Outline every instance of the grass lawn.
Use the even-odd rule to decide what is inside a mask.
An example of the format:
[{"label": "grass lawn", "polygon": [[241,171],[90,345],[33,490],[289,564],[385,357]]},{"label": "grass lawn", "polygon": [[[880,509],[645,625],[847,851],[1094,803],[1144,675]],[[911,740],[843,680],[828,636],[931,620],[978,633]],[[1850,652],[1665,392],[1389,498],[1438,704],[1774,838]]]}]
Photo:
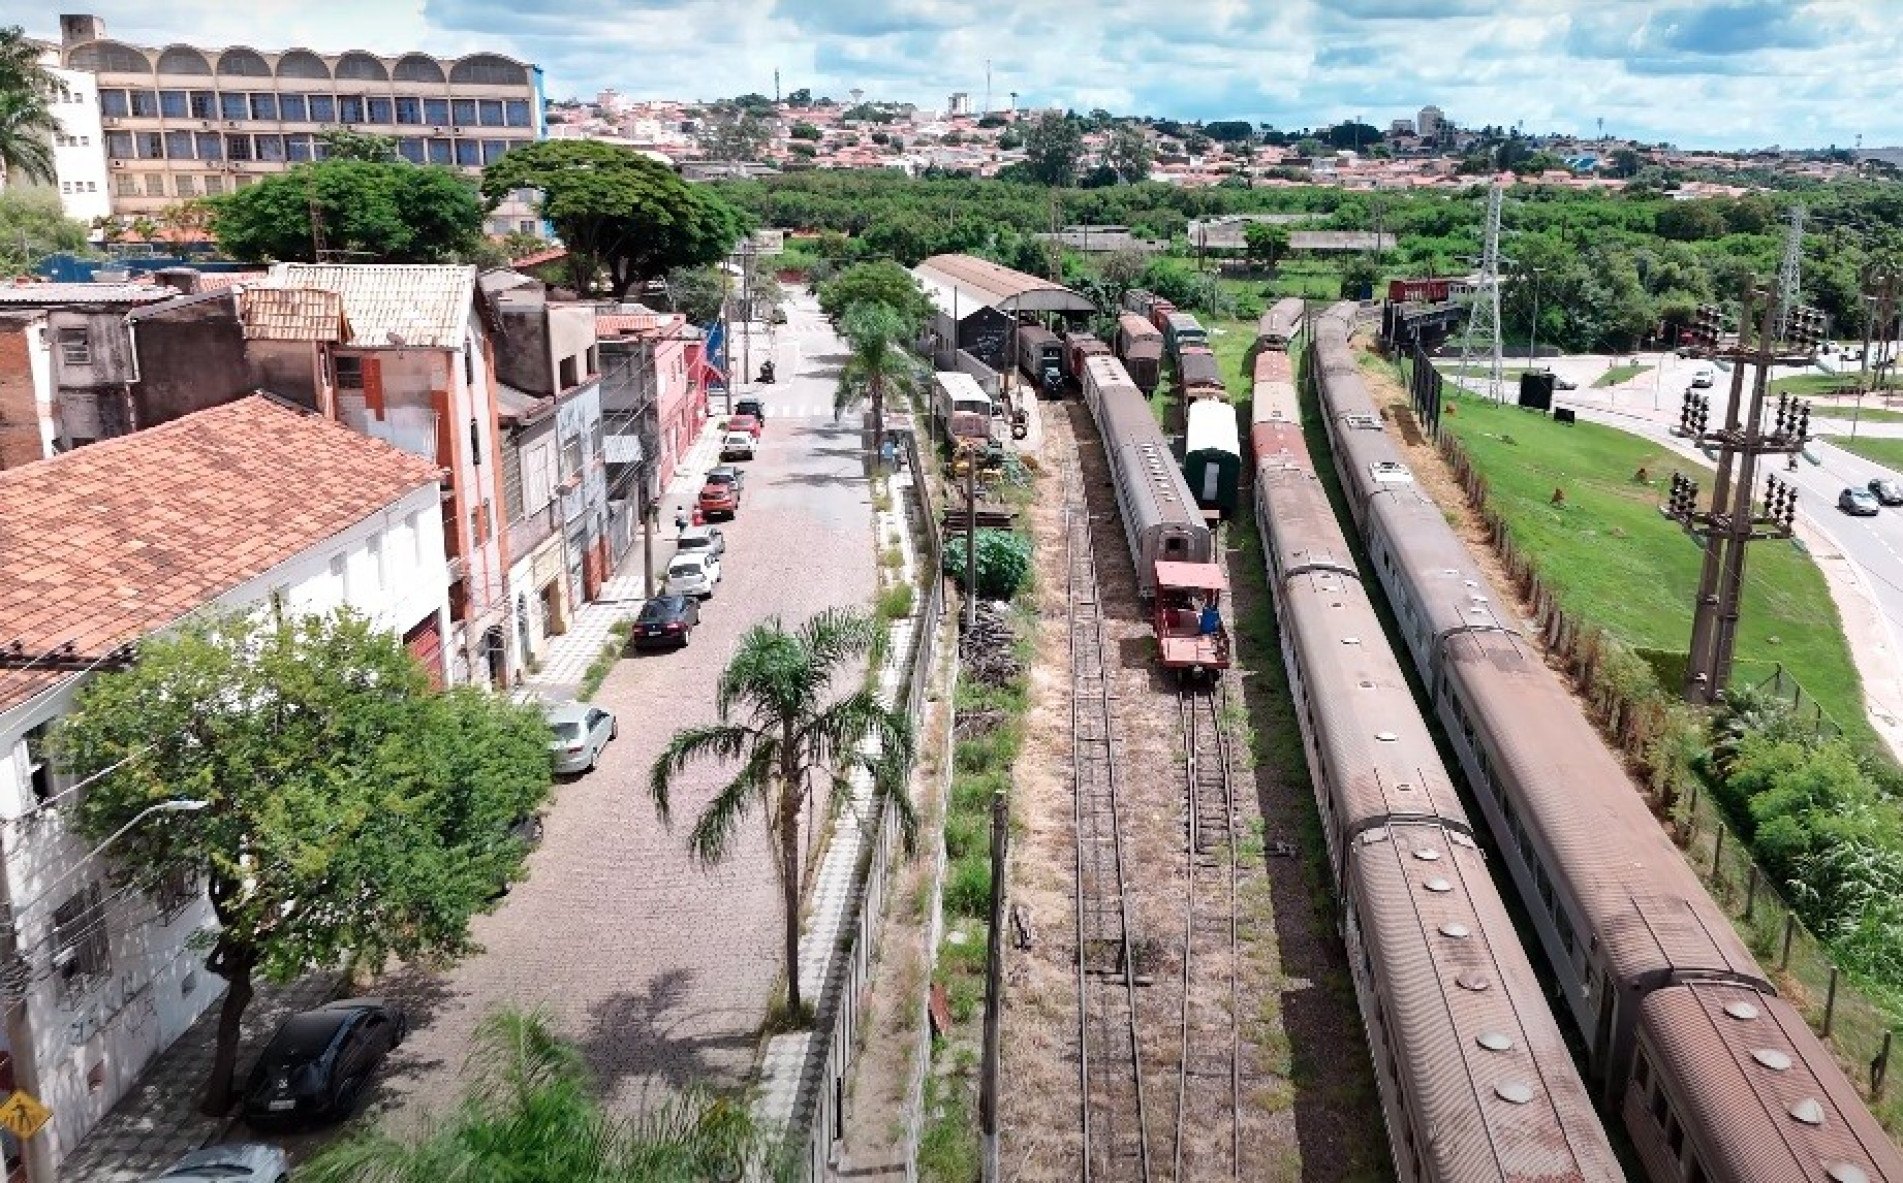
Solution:
[{"label": "grass lawn", "polygon": [[[1452,364],[1441,364],[1436,367],[1444,377],[1488,378],[1491,374],[1491,366],[1482,364],[1462,366],[1456,362]],[[1528,368],[1524,365],[1502,365],[1502,378],[1516,379]]]},{"label": "grass lawn", "polygon": [[1626,382],[1654,368],[1648,365],[1634,364],[1619,364],[1611,367],[1591,384],[1595,387],[1608,387]]},{"label": "grass lawn", "polygon": [[[1664,448],[1611,428],[1587,423],[1562,427],[1546,417],[1471,398],[1459,398],[1456,413],[1444,419],[1489,482],[1493,504],[1506,516],[1515,540],[1537,554],[1538,566],[1567,609],[1596,623],[1630,646],[1683,653],[1687,647],[1702,554],[1688,536],[1657,513],[1672,471],[1689,465]],[[1734,674],[1737,683],[1756,682],[1781,663],[1846,731],[1861,739],[1872,736],[1864,715],[1860,684],[1822,575],[1808,557],[1787,543],[1765,542],[1751,547]],[[1706,469],[1696,475],[1708,497],[1712,474]],[[1564,506],[1550,504],[1555,487],[1564,491]],[[1642,466],[1650,478],[1644,485],[1633,479]],[[1903,440],[1889,442],[1903,461]]]},{"label": "grass lawn", "polygon": [[1257,328],[1256,322],[1236,319],[1207,321],[1210,332],[1210,343],[1228,392],[1229,401],[1247,407],[1252,390],[1253,378],[1252,371],[1245,368]]},{"label": "grass lawn", "polygon": [[1842,436],[1826,437],[1828,442],[1875,463],[1899,472],[1903,472],[1903,439],[1860,437],[1853,439]]},{"label": "grass lawn", "polygon": [[[1800,374],[1774,379],[1769,386],[1770,392],[1812,396],[1853,391],[1857,385],[1859,376],[1854,370],[1841,375],[1823,374]],[[1884,389],[1903,389],[1903,377],[1892,375],[1885,383]]]},{"label": "grass lawn", "polygon": [[1841,420],[1855,420],[1865,423],[1903,423],[1903,412],[1867,406],[1859,412],[1853,404],[1814,405],[1812,409],[1813,418]]}]

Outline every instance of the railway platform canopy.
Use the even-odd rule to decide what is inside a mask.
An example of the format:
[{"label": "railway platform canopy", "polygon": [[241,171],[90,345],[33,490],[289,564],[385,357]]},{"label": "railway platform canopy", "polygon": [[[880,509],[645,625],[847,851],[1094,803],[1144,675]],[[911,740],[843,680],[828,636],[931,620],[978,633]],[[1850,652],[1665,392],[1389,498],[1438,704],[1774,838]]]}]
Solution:
[{"label": "railway platform canopy", "polygon": [[1025,313],[1094,314],[1096,306],[1086,297],[1057,283],[969,255],[951,254],[929,257],[912,270],[932,301],[943,311],[958,317],[984,306],[1011,315]]}]

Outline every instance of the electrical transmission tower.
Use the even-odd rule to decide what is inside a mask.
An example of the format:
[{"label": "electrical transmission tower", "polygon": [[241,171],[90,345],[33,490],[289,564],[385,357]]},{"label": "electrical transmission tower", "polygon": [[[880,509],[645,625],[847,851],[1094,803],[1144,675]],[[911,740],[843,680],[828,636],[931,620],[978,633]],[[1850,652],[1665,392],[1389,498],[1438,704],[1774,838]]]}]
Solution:
[{"label": "electrical transmission tower", "polygon": [[[1783,314],[1789,328],[1779,335],[1780,293],[1750,288],[1743,298],[1736,345],[1722,346],[1719,309],[1701,306],[1692,331],[1708,356],[1729,359],[1732,367],[1729,397],[1722,427],[1711,428],[1709,395],[1688,390],[1676,434],[1720,455],[1710,510],[1700,509],[1698,484],[1675,472],[1663,514],[1681,524],[1699,541],[1704,554],[1684,687],[1688,702],[1715,703],[1729,683],[1743,587],[1747,545],[1753,541],[1791,537],[1798,495],[1793,484],[1773,474],[1766,476],[1761,507],[1755,490],[1760,456],[1786,454],[1793,468],[1809,437],[1810,404],[1781,393],[1767,423],[1766,406],[1770,369],[1775,365],[1812,361],[1826,330],[1821,311],[1797,305]],[[1754,343],[1752,321],[1761,314]]]},{"label": "electrical transmission tower", "polygon": [[1801,262],[1803,229],[1806,211],[1801,203],[1792,205],[1779,274],[1776,323],[1778,336],[1783,337],[1789,333],[1791,313],[1801,304]]},{"label": "electrical transmission tower", "polygon": [[1472,297],[1468,330],[1462,344],[1461,373],[1463,378],[1471,373],[1470,362],[1476,340],[1490,343],[1490,351],[1486,392],[1488,399],[1499,401],[1503,398],[1503,376],[1500,301],[1500,235],[1504,187],[1496,181],[1489,189],[1483,253],[1478,281]]}]

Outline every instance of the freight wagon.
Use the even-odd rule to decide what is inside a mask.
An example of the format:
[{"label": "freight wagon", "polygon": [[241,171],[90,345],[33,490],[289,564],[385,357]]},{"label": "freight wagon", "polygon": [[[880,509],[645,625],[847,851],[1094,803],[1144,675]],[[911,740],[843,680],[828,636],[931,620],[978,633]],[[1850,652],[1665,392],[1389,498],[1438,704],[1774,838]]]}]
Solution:
[{"label": "freight wagon", "polygon": [[1207,513],[1212,512],[1224,521],[1232,516],[1236,507],[1241,466],[1240,436],[1235,407],[1221,400],[1206,399],[1189,404],[1187,412],[1187,428],[1183,468],[1186,483],[1198,506]]},{"label": "freight wagon", "polygon": [[1140,314],[1127,313],[1119,318],[1116,354],[1122,361],[1131,379],[1146,396],[1154,391],[1158,384],[1163,345],[1163,335]]}]

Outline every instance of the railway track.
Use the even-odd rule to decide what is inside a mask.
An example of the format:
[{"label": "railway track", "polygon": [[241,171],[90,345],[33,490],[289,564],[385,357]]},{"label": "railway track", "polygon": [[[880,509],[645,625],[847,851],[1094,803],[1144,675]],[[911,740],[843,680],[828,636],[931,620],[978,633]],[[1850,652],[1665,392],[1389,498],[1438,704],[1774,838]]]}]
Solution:
[{"label": "railway track", "polygon": [[1186,897],[1182,967],[1182,1021],[1172,1179],[1177,1180],[1240,1180],[1241,1086],[1238,902],[1238,819],[1227,739],[1221,726],[1226,683],[1205,687],[1182,687],[1177,698],[1183,741],[1186,805]]},{"label": "railway track", "polygon": [[1152,1177],[1139,1046],[1136,978],[1131,957],[1132,929],[1120,829],[1104,624],[1091,536],[1090,514],[1074,450],[1064,493],[1070,629],[1077,975],[1083,1180],[1148,1182]]}]

